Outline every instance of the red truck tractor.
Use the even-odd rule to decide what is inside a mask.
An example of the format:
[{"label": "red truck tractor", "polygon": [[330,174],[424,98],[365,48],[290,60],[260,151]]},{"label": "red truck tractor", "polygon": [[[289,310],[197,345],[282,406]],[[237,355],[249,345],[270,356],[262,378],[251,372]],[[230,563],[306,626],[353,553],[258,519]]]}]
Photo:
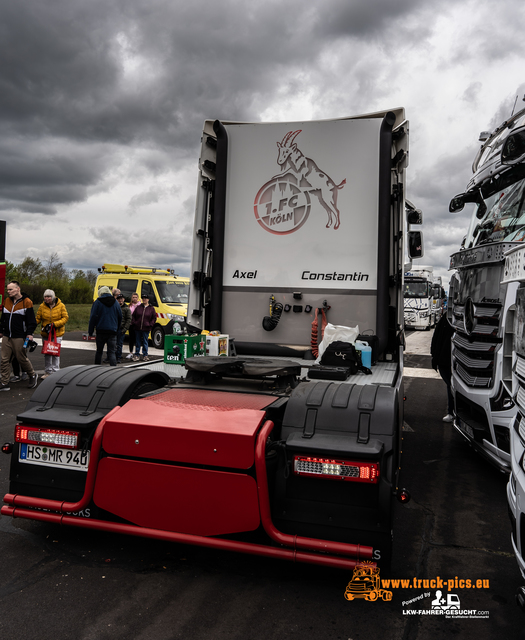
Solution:
[{"label": "red truck tractor", "polygon": [[[365,561],[388,564],[392,550],[393,501],[409,497],[399,487],[403,410],[403,278],[407,222],[404,193],[409,128],[402,108],[370,115],[318,122],[250,124],[206,121],[203,132],[195,222],[187,322],[191,333],[217,330],[234,341],[228,355],[193,357],[175,364],[152,362],[123,367],[70,366],[40,383],[14,427],[14,439],[2,448],[11,456],[10,484],[1,511],[2,515],[348,569]],[[312,323],[324,314],[334,326],[360,327],[374,347],[369,376],[344,367],[315,366]],[[421,233],[408,230],[408,247],[421,247]]]}]

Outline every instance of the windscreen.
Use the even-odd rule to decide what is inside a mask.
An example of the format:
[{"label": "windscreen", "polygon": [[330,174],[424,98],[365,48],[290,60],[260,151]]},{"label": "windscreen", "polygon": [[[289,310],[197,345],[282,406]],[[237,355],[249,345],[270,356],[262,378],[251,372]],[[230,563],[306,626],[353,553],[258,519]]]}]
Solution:
[{"label": "windscreen", "polygon": [[466,241],[465,248],[470,248],[489,243],[500,242],[523,241],[525,237],[525,211],[524,207],[525,189],[525,166],[519,165],[506,173],[503,177],[496,181],[489,181],[481,186],[482,201],[477,205],[473,215]]},{"label": "windscreen", "polygon": [[159,296],[162,303],[176,305],[186,305],[188,302],[188,298],[189,284],[174,282],[168,282],[156,281],[156,285]]},{"label": "windscreen", "polygon": [[404,296],[406,298],[415,298],[428,297],[429,293],[429,283],[425,282],[409,282],[405,281]]}]

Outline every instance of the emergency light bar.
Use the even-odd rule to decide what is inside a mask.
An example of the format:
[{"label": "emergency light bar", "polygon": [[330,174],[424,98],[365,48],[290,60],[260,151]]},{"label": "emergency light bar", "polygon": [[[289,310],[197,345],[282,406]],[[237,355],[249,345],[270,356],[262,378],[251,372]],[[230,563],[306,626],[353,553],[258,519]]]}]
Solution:
[{"label": "emergency light bar", "polygon": [[358,482],[363,482],[376,484],[379,479],[380,472],[378,463],[336,460],[329,458],[323,458],[299,456],[294,456],[294,473],[297,475],[328,478]]},{"label": "emergency light bar", "polygon": [[36,427],[28,427],[17,425],[15,431],[15,441],[19,443],[38,444],[44,444],[54,446],[74,449],[78,448],[78,444],[80,432],[52,429],[43,429]]}]

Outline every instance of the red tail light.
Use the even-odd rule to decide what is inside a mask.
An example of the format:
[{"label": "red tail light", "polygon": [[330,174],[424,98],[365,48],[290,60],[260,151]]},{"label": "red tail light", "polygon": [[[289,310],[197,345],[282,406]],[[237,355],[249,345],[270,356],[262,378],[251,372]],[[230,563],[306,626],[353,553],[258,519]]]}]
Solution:
[{"label": "red tail light", "polygon": [[397,492],[397,500],[403,504],[405,504],[409,502],[411,498],[411,495],[408,490],[403,488]]},{"label": "red tail light", "polygon": [[297,475],[327,478],[357,482],[372,483],[374,484],[378,482],[380,474],[379,464],[370,462],[347,461],[325,458],[298,456],[294,456],[294,473]]},{"label": "red tail light", "polygon": [[17,425],[15,431],[15,439],[17,443],[40,444],[44,444],[52,446],[75,449],[79,447],[79,440],[80,432],[75,431],[51,429],[47,428],[41,428],[29,426]]}]

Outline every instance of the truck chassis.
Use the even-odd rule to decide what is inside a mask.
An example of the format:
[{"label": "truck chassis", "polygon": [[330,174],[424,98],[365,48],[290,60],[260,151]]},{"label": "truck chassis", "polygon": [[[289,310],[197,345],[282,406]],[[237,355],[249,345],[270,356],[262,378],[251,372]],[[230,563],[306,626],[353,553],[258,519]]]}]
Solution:
[{"label": "truck chassis", "polygon": [[[359,560],[389,560],[391,552],[391,496],[395,489],[399,458],[398,426],[392,418],[386,430],[383,412],[397,392],[390,387],[299,381],[301,365],[295,361],[200,357],[195,369],[166,388],[166,375],[136,366],[116,371],[96,367],[70,367],[43,382],[18,420],[17,440],[12,447],[11,486],[1,511],[3,515],[192,544],[333,567],[352,568]],[[87,470],[54,467],[48,459],[53,445],[29,444],[34,439],[58,431],[79,432],[78,451],[90,454]],[[48,461],[28,460],[31,445],[33,457],[47,449]],[[361,421],[352,418],[354,407],[360,407]],[[205,360],[207,367],[204,389],[201,370]],[[382,442],[373,437],[376,430],[383,431]],[[384,434],[390,430],[391,438],[385,447]],[[389,376],[387,365],[378,376]],[[117,407],[107,407],[120,395]],[[325,429],[329,423],[341,431]],[[235,377],[242,366],[242,378]]]}]

